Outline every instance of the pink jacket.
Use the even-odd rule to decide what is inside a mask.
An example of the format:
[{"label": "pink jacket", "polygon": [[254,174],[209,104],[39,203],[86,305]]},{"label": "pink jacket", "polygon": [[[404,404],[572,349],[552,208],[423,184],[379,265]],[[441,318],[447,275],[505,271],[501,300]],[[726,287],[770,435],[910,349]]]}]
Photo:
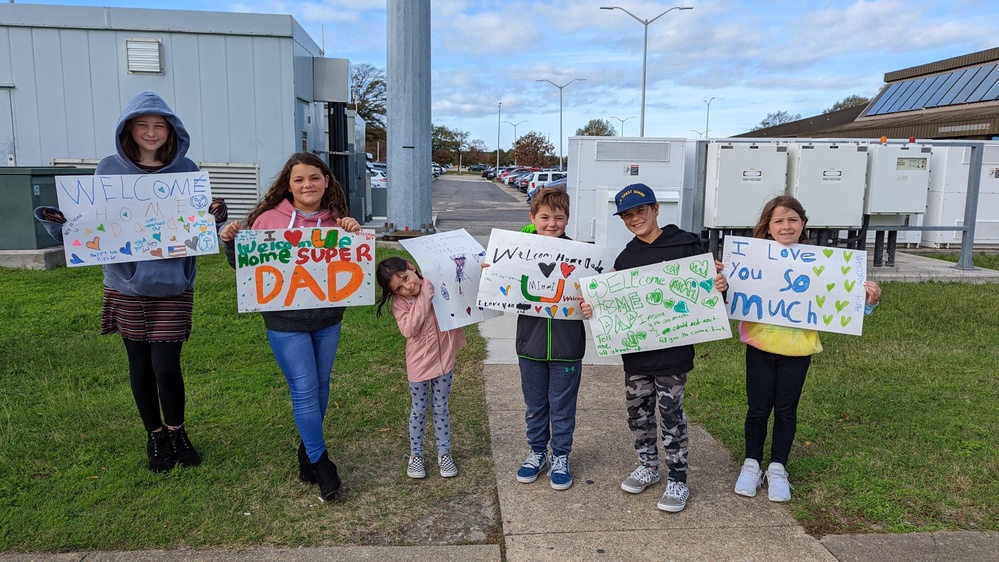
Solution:
[{"label": "pink jacket", "polygon": [[283,199],[277,206],[262,213],[258,216],[253,225],[243,225],[256,230],[314,227],[320,226],[330,228],[337,226],[336,220],[326,209],[311,217],[307,217],[295,209],[291,202]]},{"label": "pink jacket", "polygon": [[407,378],[411,382],[421,382],[441,376],[451,371],[454,367],[457,351],[464,347],[466,342],[463,330],[459,328],[441,332],[438,325],[432,303],[435,290],[432,283],[424,278],[420,293],[412,299],[407,299],[396,296],[392,300],[392,312],[403,336],[407,338],[406,349]]}]

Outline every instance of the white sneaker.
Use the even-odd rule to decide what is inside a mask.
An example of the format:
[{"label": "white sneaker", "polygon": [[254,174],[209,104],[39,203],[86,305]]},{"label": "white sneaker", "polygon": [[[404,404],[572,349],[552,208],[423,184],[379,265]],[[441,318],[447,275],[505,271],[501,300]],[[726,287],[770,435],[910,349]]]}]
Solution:
[{"label": "white sneaker", "polygon": [[786,502],[791,500],[791,485],[788,479],[787,472],[782,464],[771,462],[766,472],[766,477],[768,484],[768,495],[770,501],[779,502]]},{"label": "white sneaker", "polygon": [[747,458],[745,460],[734,489],[735,493],[748,497],[755,497],[758,489],[762,486],[763,480],[759,464],[756,460]]},{"label": "white sneaker", "polygon": [[621,487],[624,491],[635,494],[641,493],[649,486],[660,481],[660,473],[657,467],[652,467],[640,465],[622,482]]}]

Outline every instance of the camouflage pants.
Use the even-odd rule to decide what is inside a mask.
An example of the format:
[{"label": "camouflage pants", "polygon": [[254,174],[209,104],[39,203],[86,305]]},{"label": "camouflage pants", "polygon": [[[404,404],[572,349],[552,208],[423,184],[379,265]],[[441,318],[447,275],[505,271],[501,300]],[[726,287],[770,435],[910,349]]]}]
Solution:
[{"label": "camouflage pants", "polygon": [[670,479],[685,482],[686,478],[688,451],[688,434],[687,423],[683,407],[683,400],[687,373],[675,375],[641,375],[625,373],[626,385],[626,398],[628,425],[635,438],[635,448],[641,463],[647,466],[658,466],[656,406],[658,402],[665,465],[668,470]]}]

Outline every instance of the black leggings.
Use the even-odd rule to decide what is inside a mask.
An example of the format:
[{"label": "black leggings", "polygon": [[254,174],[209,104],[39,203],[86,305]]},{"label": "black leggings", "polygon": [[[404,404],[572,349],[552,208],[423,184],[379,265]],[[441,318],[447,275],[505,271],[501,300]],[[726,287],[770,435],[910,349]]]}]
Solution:
[{"label": "black leggings", "polygon": [[810,362],[810,356],[791,357],[762,351],[747,345],[746,356],[746,386],[748,409],[745,422],[746,456],[762,463],[763,452],[771,410],[774,414],[770,462],[787,464],[796,429],[796,412]]},{"label": "black leggings", "polygon": [[[147,432],[161,428],[164,422],[170,426],[180,426],[184,423],[185,391],[180,362],[180,358],[183,342],[153,342],[123,339],[129,362],[130,384],[137,407],[144,426]],[[160,413],[162,407],[162,422]]]}]

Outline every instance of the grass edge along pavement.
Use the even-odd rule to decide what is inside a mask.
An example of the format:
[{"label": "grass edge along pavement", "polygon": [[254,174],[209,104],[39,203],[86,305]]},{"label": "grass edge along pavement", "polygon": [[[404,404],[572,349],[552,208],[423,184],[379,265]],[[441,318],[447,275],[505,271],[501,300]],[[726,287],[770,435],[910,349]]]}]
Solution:
[{"label": "grass edge along pavement", "polygon": [[[0,344],[0,550],[35,551],[271,546],[496,543],[500,532],[481,383],[482,341],[475,328],[469,328],[470,348],[461,353],[452,402],[455,456],[463,474],[457,478],[413,481],[405,477],[406,427],[409,402],[401,351],[404,342],[389,314],[376,320],[370,307],[349,309],[331,393],[329,436],[333,456],[344,472],[346,496],[332,505],[319,505],[313,489],[295,480],[294,448],[297,444],[285,384],[274,364],[258,314],[236,315],[233,273],[219,256],[200,260],[194,334],[184,351],[191,437],[207,458],[203,467],[157,476],[145,471],[141,428],[127,386],[127,367],[118,337],[99,337],[100,273],[96,268],[59,269],[49,272],[0,271],[0,317],[6,326]],[[787,506],[813,535],[853,532],[896,532],[953,529],[996,530],[999,493],[995,480],[999,418],[995,366],[998,285],[886,284],[883,304],[867,319],[863,338],[823,334],[824,353],[817,355],[805,386],[790,470],[796,498]],[[734,339],[697,345],[697,366],[689,382],[687,408],[692,421],[703,425],[741,461],[744,406],[743,345]],[[378,247],[378,259],[393,252]]]}]

